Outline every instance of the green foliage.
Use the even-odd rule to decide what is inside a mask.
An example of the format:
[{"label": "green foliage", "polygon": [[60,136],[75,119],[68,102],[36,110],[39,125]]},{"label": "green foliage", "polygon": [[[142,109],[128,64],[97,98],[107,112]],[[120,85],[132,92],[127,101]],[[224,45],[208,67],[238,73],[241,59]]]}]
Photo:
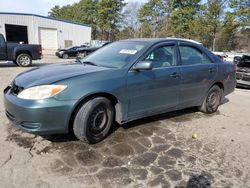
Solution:
[{"label": "green foliage", "polygon": [[[163,19],[166,14],[166,1],[164,0],[149,0],[149,2],[145,3],[139,11],[138,18],[139,16],[139,19],[142,23],[142,28],[144,28],[147,30],[145,31],[142,30],[142,36],[155,37],[156,37],[156,31],[160,24],[161,24]],[[149,33],[150,32],[152,33]]]},{"label": "green foliage", "polygon": [[190,0],[186,1],[176,0],[169,0],[169,5],[167,9],[169,13],[167,20],[169,27],[167,30],[166,35],[171,36],[187,38],[191,38],[193,35],[193,27],[196,21],[197,15],[201,8],[200,1],[201,0]]},{"label": "green foliage", "polygon": [[233,11],[233,13],[235,17],[236,21],[238,21],[242,27],[250,27],[250,0],[231,0],[229,4],[230,7]]},{"label": "green foliage", "polygon": [[88,24],[92,27],[93,35],[94,40],[97,37],[101,39],[110,40],[114,39],[118,32],[118,28],[121,17],[121,13],[122,9],[125,5],[124,0],[82,0],[77,3],[70,5],[60,7],[58,5],[51,9],[49,16],[51,17],[73,21],[80,23]]},{"label": "green foliage", "polygon": [[[123,0],[101,0],[97,5],[97,24],[101,31],[103,36],[104,32],[108,33],[109,36],[110,34],[114,35],[118,33],[118,24],[121,19],[121,12],[124,5]],[[112,38],[114,37],[113,35]]]},{"label": "green foliage", "polygon": [[49,11],[49,16],[91,25],[94,39],[113,40],[121,38],[142,37],[166,37],[168,36],[194,39],[200,41],[207,47],[213,50],[234,50],[240,42],[244,46],[248,46],[240,41],[239,35],[243,37],[245,41],[249,41],[250,17],[250,0],[172,0],[149,0],[142,5],[138,2],[130,2],[126,5],[123,0],[81,0],[71,5],[61,6],[56,6]]},{"label": "green foliage", "polygon": [[141,37],[143,38],[147,38],[151,37],[152,31],[152,30],[149,23],[147,22],[143,22],[143,23],[141,27]]}]

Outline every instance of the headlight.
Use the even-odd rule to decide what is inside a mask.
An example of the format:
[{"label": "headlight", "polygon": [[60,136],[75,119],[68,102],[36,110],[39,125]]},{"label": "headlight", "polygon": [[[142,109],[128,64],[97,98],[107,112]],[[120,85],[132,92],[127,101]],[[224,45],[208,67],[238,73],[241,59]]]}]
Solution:
[{"label": "headlight", "polygon": [[17,96],[18,98],[25,99],[36,100],[45,99],[56,95],[65,89],[68,86],[62,85],[40,85],[42,86],[37,86],[26,89],[20,92]]}]

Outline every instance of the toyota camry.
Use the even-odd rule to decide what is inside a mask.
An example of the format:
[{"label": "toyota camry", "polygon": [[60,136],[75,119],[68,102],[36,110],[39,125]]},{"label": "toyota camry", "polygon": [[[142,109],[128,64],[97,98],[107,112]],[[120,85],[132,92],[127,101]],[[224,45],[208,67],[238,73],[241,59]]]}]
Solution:
[{"label": "toyota camry", "polygon": [[26,131],[37,134],[50,134],[67,133],[72,130],[78,139],[91,143],[97,143],[105,138],[114,122],[121,124],[144,117],[196,106],[201,112],[212,113],[216,111],[221,103],[221,98],[234,91],[236,85],[235,70],[235,65],[223,61],[200,44],[191,41],[179,39],[130,39],[112,43],[106,46],[84,58],[73,63],[57,64],[34,68],[18,75],[4,91],[4,99],[6,116],[16,126]]}]

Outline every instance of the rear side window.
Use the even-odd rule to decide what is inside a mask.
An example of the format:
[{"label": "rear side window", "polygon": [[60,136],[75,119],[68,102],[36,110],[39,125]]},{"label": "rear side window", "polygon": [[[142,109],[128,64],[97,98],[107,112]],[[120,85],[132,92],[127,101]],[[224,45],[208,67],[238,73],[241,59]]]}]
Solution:
[{"label": "rear side window", "polygon": [[206,54],[202,53],[201,51],[194,47],[186,46],[179,46],[180,53],[182,64],[182,65],[186,65],[201,64],[205,64],[212,63],[212,61],[208,58]]}]

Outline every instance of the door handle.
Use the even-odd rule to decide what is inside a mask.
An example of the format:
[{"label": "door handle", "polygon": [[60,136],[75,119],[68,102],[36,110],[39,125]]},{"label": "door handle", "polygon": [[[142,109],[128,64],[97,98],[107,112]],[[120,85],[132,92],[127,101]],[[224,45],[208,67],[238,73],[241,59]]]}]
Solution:
[{"label": "door handle", "polygon": [[173,77],[171,78],[179,78],[181,76],[175,72],[169,76]]}]

